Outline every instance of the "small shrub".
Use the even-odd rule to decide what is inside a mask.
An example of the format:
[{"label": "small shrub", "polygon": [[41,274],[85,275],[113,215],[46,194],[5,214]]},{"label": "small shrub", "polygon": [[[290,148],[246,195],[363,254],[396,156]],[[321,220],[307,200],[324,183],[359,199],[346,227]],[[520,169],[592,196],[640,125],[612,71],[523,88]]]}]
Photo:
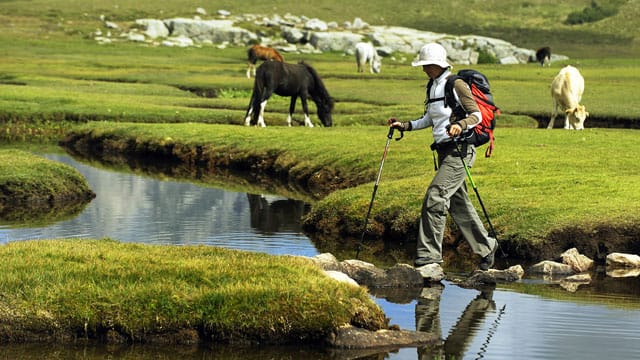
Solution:
[{"label": "small shrub", "polygon": [[577,25],[587,23],[595,22],[614,15],[618,12],[617,8],[613,5],[608,5],[602,6],[598,5],[595,1],[592,1],[590,7],[585,8],[581,11],[577,11],[569,14],[565,20],[565,24],[570,25]]},{"label": "small shrub", "polygon": [[481,49],[482,50],[479,50],[478,64],[495,64],[499,63],[499,62],[498,58],[494,55],[485,50]]}]

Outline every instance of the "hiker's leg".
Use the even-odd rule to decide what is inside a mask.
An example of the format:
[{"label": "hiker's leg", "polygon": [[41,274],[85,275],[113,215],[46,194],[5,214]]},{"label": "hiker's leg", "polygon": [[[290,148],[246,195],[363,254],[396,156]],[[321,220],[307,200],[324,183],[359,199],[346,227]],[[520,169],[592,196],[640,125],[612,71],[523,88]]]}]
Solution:
[{"label": "hiker's leg", "polygon": [[469,244],[473,252],[483,257],[488,255],[495,246],[497,246],[497,242],[494,238],[490,237],[481,220],[467,193],[466,184],[463,184],[450,199],[450,213],[452,218],[462,233],[465,239]]},{"label": "hiker's leg", "polygon": [[[468,195],[466,183],[463,181],[461,185],[450,198],[450,207],[449,211],[453,220],[456,224],[469,244],[474,253],[478,254],[483,257],[489,254],[494,247],[497,246],[497,241],[490,237]],[[475,163],[475,148],[469,144],[464,162],[470,167]],[[466,172],[461,160],[457,159],[466,177]]]},{"label": "hiker's leg", "polygon": [[421,218],[417,248],[417,258],[424,258],[438,260],[442,260],[442,244],[444,233],[446,226],[446,218],[450,205],[450,198],[463,183],[466,175],[459,158],[449,155],[441,159],[439,168],[431,182],[426,192],[423,202],[421,213]]}]

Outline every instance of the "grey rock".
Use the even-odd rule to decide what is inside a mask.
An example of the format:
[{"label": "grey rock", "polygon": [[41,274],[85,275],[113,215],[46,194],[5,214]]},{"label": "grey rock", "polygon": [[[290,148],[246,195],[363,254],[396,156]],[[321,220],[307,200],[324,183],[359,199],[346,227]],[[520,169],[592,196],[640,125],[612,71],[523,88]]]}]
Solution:
[{"label": "grey rock", "polygon": [[440,341],[440,337],[432,333],[403,330],[385,330],[371,331],[351,326],[344,326],[337,329],[327,340],[328,345],[336,348],[349,349],[368,349],[366,348],[404,347],[425,345],[435,343]]}]

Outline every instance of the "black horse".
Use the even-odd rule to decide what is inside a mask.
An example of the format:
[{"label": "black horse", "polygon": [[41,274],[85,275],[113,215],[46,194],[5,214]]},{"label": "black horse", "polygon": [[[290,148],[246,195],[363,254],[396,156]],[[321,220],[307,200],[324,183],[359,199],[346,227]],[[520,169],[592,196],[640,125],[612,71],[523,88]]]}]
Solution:
[{"label": "black horse", "polygon": [[274,93],[280,96],[291,97],[287,124],[291,126],[296,100],[300,97],[305,117],[304,125],[314,127],[308,115],[307,99],[309,98],[316,104],[317,114],[323,125],[327,127],[333,126],[331,113],[333,109],[334,101],[330,96],[318,74],[311,66],[303,62],[295,64],[273,61],[267,61],[260,65],[257,70],[252,96],[245,118],[245,125],[257,125],[265,128],[264,111],[267,101]]}]

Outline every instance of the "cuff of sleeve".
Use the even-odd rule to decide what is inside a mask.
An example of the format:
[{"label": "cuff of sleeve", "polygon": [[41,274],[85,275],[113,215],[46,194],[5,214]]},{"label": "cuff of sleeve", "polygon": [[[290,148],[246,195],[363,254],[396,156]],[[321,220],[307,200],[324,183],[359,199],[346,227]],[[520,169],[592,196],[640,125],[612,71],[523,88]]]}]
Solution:
[{"label": "cuff of sleeve", "polygon": [[403,122],[402,125],[404,131],[411,131],[412,129],[412,125],[410,121],[406,122]]}]

